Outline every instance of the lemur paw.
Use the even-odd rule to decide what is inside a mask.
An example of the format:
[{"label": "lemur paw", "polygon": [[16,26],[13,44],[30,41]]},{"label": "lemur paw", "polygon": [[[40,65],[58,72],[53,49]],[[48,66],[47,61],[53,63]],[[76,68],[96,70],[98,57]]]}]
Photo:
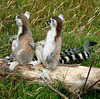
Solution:
[{"label": "lemur paw", "polygon": [[9,40],[9,44],[12,45],[13,39],[11,37]]},{"label": "lemur paw", "polygon": [[46,78],[46,77],[50,72],[52,70],[44,69],[40,69],[38,70],[42,71],[42,73],[40,77],[40,80],[42,78]]},{"label": "lemur paw", "polygon": [[49,62],[52,60],[52,57],[48,56],[47,57],[46,61]]},{"label": "lemur paw", "polygon": [[7,64],[10,65],[11,63],[9,60]]},{"label": "lemur paw", "polygon": [[13,71],[15,67],[20,63],[16,61],[14,62],[8,62],[10,63],[7,63],[11,65],[8,67],[10,71]]},{"label": "lemur paw", "polygon": [[40,70],[43,74],[43,69],[39,69]]},{"label": "lemur paw", "polygon": [[33,69],[34,71],[37,64],[35,61],[31,61],[29,64],[29,65],[33,65]]},{"label": "lemur paw", "polygon": [[5,59],[8,60],[10,59],[9,56],[6,56]]},{"label": "lemur paw", "polygon": [[36,43],[29,42],[28,45],[32,48],[34,48],[36,45]]},{"label": "lemur paw", "polygon": [[14,67],[12,65],[8,67],[9,71],[14,71]]}]

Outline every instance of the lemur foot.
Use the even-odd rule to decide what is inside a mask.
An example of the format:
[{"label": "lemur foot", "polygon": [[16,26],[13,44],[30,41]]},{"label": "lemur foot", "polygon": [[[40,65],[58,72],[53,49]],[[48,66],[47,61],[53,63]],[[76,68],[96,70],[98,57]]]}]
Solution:
[{"label": "lemur foot", "polygon": [[8,60],[11,58],[8,56],[6,56],[5,59]]},{"label": "lemur foot", "polygon": [[15,67],[20,63],[16,61],[14,62],[8,62],[10,63],[7,63],[11,65],[8,67],[10,71],[13,71]]},{"label": "lemur foot", "polygon": [[13,57],[12,59],[8,56],[6,56],[5,59],[8,60],[7,64],[9,64],[11,63],[9,62],[16,61]]},{"label": "lemur foot", "polygon": [[28,64],[31,65],[33,65],[33,70],[35,70],[36,65],[40,64],[40,62],[36,61],[32,61]]},{"label": "lemur foot", "polygon": [[9,61],[6,63],[9,65],[11,61],[10,62],[10,58],[11,57],[7,56],[4,58]]},{"label": "lemur foot", "polygon": [[51,70],[47,69],[38,69],[42,72],[42,76],[41,74],[40,78],[44,78],[49,74]]}]

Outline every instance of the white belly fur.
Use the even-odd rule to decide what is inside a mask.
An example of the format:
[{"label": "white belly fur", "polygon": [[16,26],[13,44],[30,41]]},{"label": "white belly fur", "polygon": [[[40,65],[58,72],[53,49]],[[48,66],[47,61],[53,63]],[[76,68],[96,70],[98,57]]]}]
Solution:
[{"label": "white belly fur", "polygon": [[47,34],[45,46],[44,44],[43,54],[42,52],[43,60],[45,61],[50,54],[54,51],[55,47],[55,41],[54,41],[56,33],[55,29],[51,30],[49,30]]}]

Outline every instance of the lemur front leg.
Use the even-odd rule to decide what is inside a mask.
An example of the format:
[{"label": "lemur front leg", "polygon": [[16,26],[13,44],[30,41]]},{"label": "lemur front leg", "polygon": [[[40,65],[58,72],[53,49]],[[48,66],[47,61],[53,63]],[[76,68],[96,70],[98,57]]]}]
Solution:
[{"label": "lemur front leg", "polygon": [[[32,61],[29,64],[33,65],[33,70],[35,70],[36,65],[40,64],[42,62],[42,50],[43,50],[43,46],[42,45],[39,45],[39,43],[31,43],[30,41],[29,45],[31,48],[34,48],[35,46],[37,46],[36,48],[36,55],[38,60],[37,61]],[[38,46],[37,45],[38,45]]]},{"label": "lemur front leg", "polygon": [[32,48],[36,47],[34,46],[39,46],[40,45],[44,46],[45,42],[45,40],[42,40],[42,41],[35,43],[29,42],[28,45]]},{"label": "lemur front leg", "polygon": [[16,40],[13,40],[17,38],[17,35],[12,36],[9,40],[9,43],[12,47],[12,51],[9,56],[6,56],[6,59],[10,61],[13,61],[14,57],[14,52],[13,52],[16,47]]},{"label": "lemur front leg", "polygon": [[40,64],[41,63],[41,59],[40,61],[39,57],[37,61],[32,61],[28,64],[31,65],[33,65],[33,70],[35,70],[36,65]]}]

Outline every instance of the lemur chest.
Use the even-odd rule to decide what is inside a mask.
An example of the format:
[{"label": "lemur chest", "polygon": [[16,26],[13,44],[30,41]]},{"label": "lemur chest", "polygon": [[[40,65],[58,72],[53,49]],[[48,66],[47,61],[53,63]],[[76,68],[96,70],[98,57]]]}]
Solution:
[{"label": "lemur chest", "polygon": [[54,38],[55,40],[56,32],[54,31],[48,31],[46,38],[46,40],[43,51],[43,56],[45,60],[47,56],[51,54],[54,50],[56,46],[55,42]]},{"label": "lemur chest", "polygon": [[50,42],[54,41],[56,35],[56,31],[50,30],[49,30],[46,37],[46,42]]},{"label": "lemur chest", "polygon": [[22,26],[20,26],[18,30],[18,33],[16,41],[16,48],[18,46],[19,40],[19,36],[22,32]]},{"label": "lemur chest", "polygon": [[46,42],[44,48],[46,47],[48,50],[53,49],[54,49],[55,45],[55,41],[54,40],[56,35],[56,31],[50,30],[49,30],[46,37]]},{"label": "lemur chest", "polygon": [[31,37],[27,32],[26,34],[20,35],[17,36],[16,43],[16,47],[19,47],[21,44],[21,49],[25,49],[26,50],[31,48],[28,46],[28,42],[33,42],[33,41]]}]

